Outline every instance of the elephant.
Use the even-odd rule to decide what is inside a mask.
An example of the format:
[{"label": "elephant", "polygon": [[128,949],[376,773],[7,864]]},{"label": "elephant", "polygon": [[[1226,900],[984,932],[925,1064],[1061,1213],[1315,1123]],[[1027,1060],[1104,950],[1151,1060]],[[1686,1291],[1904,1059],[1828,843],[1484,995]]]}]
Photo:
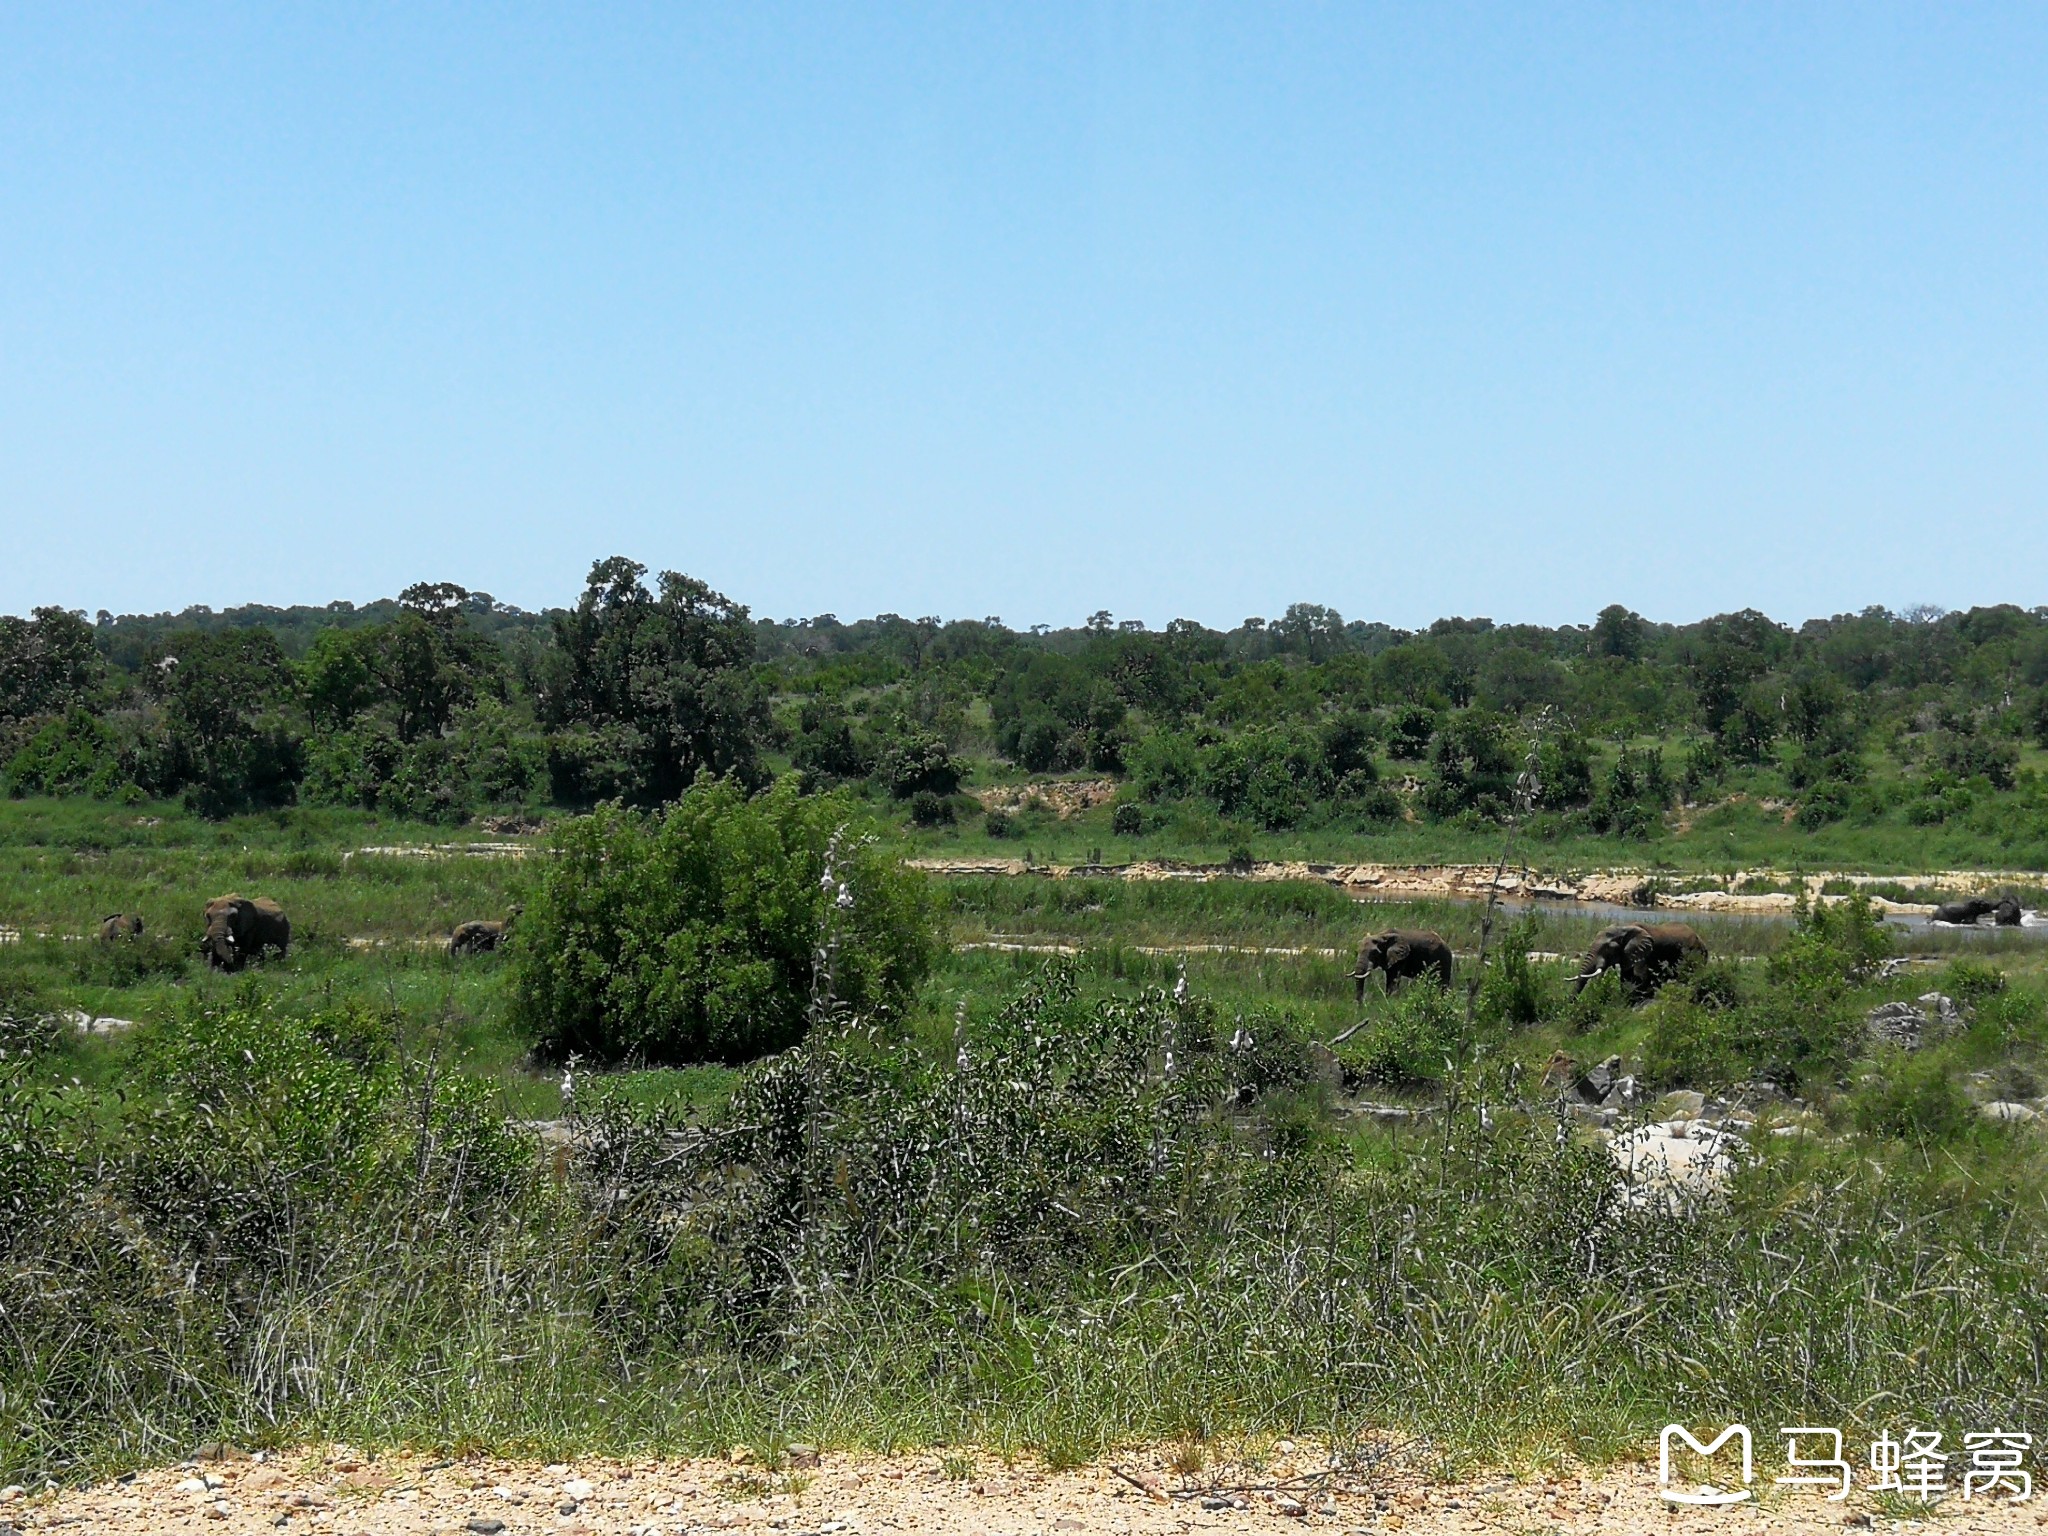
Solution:
[{"label": "elephant", "polygon": [[102,942],[113,942],[140,938],[144,931],[144,920],[139,914],[127,913],[117,913],[103,917],[97,935]]},{"label": "elephant", "polygon": [[1983,916],[2001,912],[2009,904],[2014,915],[2009,922],[2001,915],[1997,920],[2004,925],[2010,926],[2018,922],[2018,903],[2009,897],[2003,902],[1981,897],[1974,897],[1937,906],[1931,915],[1931,921],[1947,924],[1975,925]]},{"label": "elephant", "polygon": [[206,924],[201,949],[214,969],[238,972],[251,957],[259,957],[267,950],[275,950],[281,957],[289,951],[290,921],[277,903],[267,898],[247,898],[232,894],[209,901],[205,909]]},{"label": "elephant", "polygon": [[1576,996],[1590,980],[1612,968],[1619,967],[1631,997],[1640,1000],[1651,995],[1694,957],[1704,962],[1708,955],[1708,947],[1692,927],[1682,924],[1625,924],[1607,928],[1598,935],[1586,955],[1572,989]]},{"label": "elephant", "polygon": [[1993,911],[1994,924],[2001,927],[2021,925],[2024,913],[2020,903],[2016,897],[2008,895],[1999,901]]},{"label": "elephant", "polygon": [[491,920],[470,920],[459,924],[453,931],[448,947],[450,957],[458,957],[493,951],[503,943],[508,927],[507,921]]},{"label": "elephant", "polygon": [[1433,974],[1441,985],[1448,988],[1452,980],[1452,950],[1442,936],[1432,931],[1394,930],[1368,938],[1360,949],[1352,977],[1355,981],[1358,1002],[1363,1003],[1367,980],[1376,969],[1385,973],[1387,993],[1392,994],[1403,981]]}]

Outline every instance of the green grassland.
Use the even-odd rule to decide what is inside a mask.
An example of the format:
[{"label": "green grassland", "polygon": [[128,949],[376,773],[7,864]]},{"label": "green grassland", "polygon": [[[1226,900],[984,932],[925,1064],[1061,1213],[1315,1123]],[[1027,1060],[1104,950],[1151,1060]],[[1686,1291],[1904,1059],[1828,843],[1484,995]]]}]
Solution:
[{"label": "green grassland", "polygon": [[[1568,910],[1516,915],[1459,902],[1359,904],[1323,884],[959,878],[935,882],[952,946],[904,1013],[759,1065],[600,1068],[537,1060],[511,1021],[516,956],[449,957],[449,927],[520,904],[541,860],[360,852],[486,837],[362,812],[297,807],[208,821],[168,803],[0,803],[0,1003],[10,1199],[70,1177],[86,1213],[0,1279],[0,1474],[72,1476],[183,1452],[209,1438],[278,1444],[310,1435],[527,1451],[778,1448],[795,1439],[887,1447],[971,1443],[1071,1460],[1132,1440],[1394,1428],[1428,1436],[1446,1463],[1634,1454],[1668,1418],[1815,1413],[1812,1422],[2035,1423],[2048,1405],[2038,1370],[2048,1164],[2036,1129],[1982,1120],[1965,1096],[2033,1097],[2048,1088],[2048,949],[2014,933],[1915,935],[1895,946],[1920,961],[1886,980],[1844,961],[1854,936],[1725,917],[1699,921],[1719,967],[1634,1009],[1603,985],[1569,996],[1570,960],[1601,923]],[[1763,1137],[1725,1199],[1680,1218],[1628,1208],[1601,1148],[1538,1100],[1541,1069],[1559,1050],[1586,1064],[1619,1053],[1663,1087],[1721,1088],[1769,1071],[1811,1105],[1812,1136]],[[1464,956],[1454,993],[1355,996],[1348,955],[1365,930],[1437,927]],[[296,925],[291,956],[222,977],[196,957],[200,906],[229,888],[278,898]],[[1857,1023],[1870,1006],[1942,987],[1972,1005],[1966,1029],[1909,1059],[1871,1049]],[[106,946],[84,937],[104,913],[131,909],[150,923],[144,943]],[[587,1138],[566,1163],[517,1125],[568,1116]],[[1425,1111],[1403,1126],[1353,1112],[1367,1100]],[[68,1010],[133,1026],[79,1034]]]}]

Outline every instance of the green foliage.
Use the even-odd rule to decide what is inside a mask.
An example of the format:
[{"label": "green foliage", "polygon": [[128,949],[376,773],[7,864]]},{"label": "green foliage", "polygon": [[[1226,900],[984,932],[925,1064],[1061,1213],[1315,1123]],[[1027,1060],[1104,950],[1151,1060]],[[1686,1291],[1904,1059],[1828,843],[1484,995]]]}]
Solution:
[{"label": "green foliage", "polygon": [[2005,972],[1989,962],[1965,956],[1954,959],[1944,968],[1936,989],[1965,1005],[1973,1005],[2005,991],[2009,982]]},{"label": "green foliage", "polygon": [[303,745],[278,712],[292,700],[295,679],[274,636],[265,629],[186,631],[171,636],[146,673],[150,690],[161,705],[166,729],[151,786],[167,790],[185,787],[193,807],[204,815],[218,818],[246,808],[290,804],[303,771]]},{"label": "green foliage", "polygon": [[5,791],[13,796],[83,794],[105,798],[131,787],[119,737],[112,728],[83,708],[76,708],[37,730],[6,765]]},{"label": "green foliage", "polygon": [[1577,1035],[1590,1034],[1601,1028],[1615,1015],[1627,1011],[1629,1004],[1620,967],[1612,967],[1592,978],[1574,994],[1568,990],[1563,1019],[1567,1032]]},{"label": "green foliage", "polygon": [[1880,1052],[1860,1075],[1848,1102],[1850,1121],[1865,1134],[1934,1143],[1950,1141],[1973,1125],[1975,1109],[1954,1078],[1952,1065],[1941,1052],[1908,1053],[1889,1049]]},{"label": "green foliage", "polygon": [[29,619],[0,615],[0,729],[15,722],[66,713],[86,703],[104,682],[105,668],[94,646],[92,631],[80,615],[58,607],[35,607]]},{"label": "green foliage", "polygon": [[1373,1026],[1344,1049],[1345,1066],[1365,1080],[1396,1084],[1435,1083],[1457,1068],[1467,1055],[1468,1043],[1459,1004],[1453,993],[1428,979],[1405,985],[1392,999]]},{"label": "green foliage", "polygon": [[941,736],[907,726],[885,744],[876,771],[884,787],[894,799],[909,799],[922,793],[938,798],[952,795],[959,787],[963,771]]},{"label": "green foliage", "polygon": [[1141,806],[1133,802],[1125,801],[1117,804],[1112,814],[1112,832],[1119,836],[1139,836],[1144,830],[1144,812]]},{"label": "green foliage", "polygon": [[1398,759],[1418,761],[1425,757],[1438,728],[1438,713],[1422,704],[1407,704],[1393,710],[1389,717],[1387,740],[1390,755]]},{"label": "green foliage", "polygon": [[1319,744],[1305,733],[1257,726],[1213,746],[1205,755],[1198,786],[1223,815],[1270,829],[1291,827],[1306,819],[1315,801],[1335,786]]},{"label": "green foliage", "polygon": [[1538,941],[1538,925],[1531,915],[1517,919],[1502,937],[1499,950],[1490,956],[1478,992],[1475,1007],[1476,1018],[1494,1027],[1525,1027],[1536,1024],[1557,1010],[1561,998],[1559,979],[1553,967],[1532,962],[1528,954]]},{"label": "green foliage", "polygon": [[616,556],[594,565],[575,611],[556,618],[550,665],[539,681],[537,704],[543,719],[553,726],[581,728],[591,749],[560,759],[580,771],[557,774],[557,782],[572,792],[614,792],[640,803],[658,803],[677,796],[701,771],[751,781],[759,776],[758,755],[768,724],[766,700],[750,669],[755,640],[746,609],[690,577],[664,571],[653,594],[640,582],[646,567]]},{"label": "green foliage", "polygon": [[1838,901],[1809,902],[1802,890],[1795,908],[1793,934],[1770,960],[1769,973],[1773,986],[1805,998],[1834,998],[1849,987],[1872,975],[1893,950],[1892,938],[1864,892],[1858,891]]},{"label": "green foliage", "polygon": [[352,728],[315,737],[310,744],[303,794],[310,803],[354,806],[422,820],[461,821],[478,807],[526,803],[540,796],[547,782],[545,749],[540,739],[521,729],[503,706],[487,702],[457,716],[451,731],[408,742],[394,724],[365,718]]},{"label": "green foliage", "polygon": [[932,963],[937,940],[933,907],[922,883],[858,834],[851,805],[836,797],[804,797],[789,778],[752,800],[730,781],[701,780],[658,818],[607,807],[563,826],[523,915],[515,948],[517,1015],[535,1043],[549,1055],[673,1064],[745,1060],[801,1040],[811,1020],[813,982],[824,971],[837,1001],[861,1017],[886,1018],[899,1011]]},{"label": "green foliage", "polygon": [[1422,791],[1422,804],[1431,816],[1441,821],[1468,811],[1495,821],[1506,816],[1511,806],[1512,781],[1516,766],[1503,719],[1475,710],[1459,713],[1440,728],[1429,752],[1433,775]]}]

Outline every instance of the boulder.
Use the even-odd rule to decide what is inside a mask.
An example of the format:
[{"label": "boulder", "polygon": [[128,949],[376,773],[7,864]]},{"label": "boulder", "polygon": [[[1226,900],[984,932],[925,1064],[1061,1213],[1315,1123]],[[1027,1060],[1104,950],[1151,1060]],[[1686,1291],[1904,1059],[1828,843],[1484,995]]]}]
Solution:
[{"label": "boulder", "polygon": [[2029,1123],[2040,1119],[2039,1113],[2027,1104],[2011,1101],[1996,1100],[1979,1105],[1979,1112],[1983,1117],[1995,1121],[2009,1123]]},{"label": "boulder", "polygon": [[1954,1000],[1938,992],[1929,992],[1913,1002],[1893,1002],[1875,1006],[1866,1015],[1866,1031],[1874,1040],[1911,1051],[1954,1030],[1964,1021],[1964,1012]]},{"label": "boulder", "polygon": [[1721,1192],[1744,1145],[1740,1138],[1689,1119],[1642,1126],[1613,1138],[1607,1145],[1628,1186],[1627,1197],[1632,1205],[1678,1214]]}]

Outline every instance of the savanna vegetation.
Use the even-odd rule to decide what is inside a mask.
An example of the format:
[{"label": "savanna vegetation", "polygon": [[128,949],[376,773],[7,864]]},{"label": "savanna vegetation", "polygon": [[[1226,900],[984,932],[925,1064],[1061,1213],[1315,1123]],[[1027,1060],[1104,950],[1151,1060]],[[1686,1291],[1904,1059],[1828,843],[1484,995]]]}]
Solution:
[{"label": "savanna vegetation", "polygon": [[[283,805],[344,807],[444,825],[600,802],[663,804],[703,772],[757,788],[782,770],[863,796],[875,816],[933,848],[1075,858],[1147,852],[1220,859],[1234,852],[1423,859],[1483,856],[1499,821],[1519,811],[1544,858],[1699,867],[1798,861],[1888,869],[2048,865],[2048,609],[1868,611],[1788,627],[1751,611],[1669,626],[1612,606],[1587,625],[1550,628],[1451,618],[1411,633],[1307,604],[1221,632],[1181,619],[1156,632],[1100,612],[1080,628],[1014,630],[993,619],[766,620],[693,579],[614,558],[596,564],[572,609],[529,615],[447,582],[415,585],[393,602],[94,619],[50,607],[0,622],[0,765],[10,794],[183,802],[208,817]],[[1059,776],[1110,780],[1115,792],[1073,816],[991,792]]]},{"label": "savanna vegetation", "polygon": [[[1671,1419],[1972,1428],[2039,1421],[2048,1161],[2028,1107],[2048,1092],[2048,956],[2026,930],[1896,934],[1855,898],[1780,922],[1701,918],[1712,955],[1636,1006],[1613,977],[1571,985],[1600,917],[1442,902],[1361,905],[1319,883],[927,878],[900,855],[942,847],[1498,856],[1511,821],[1519,847],[1701,867],[1780,851],[1897,867],[1902,897],[1927,863],[2027,862],[2042,833],[2038,733],[2048,614],[1863,615],[1789,632],[1752,614],[1666,629],[1613,609],[1587,630],[1537,631],[1458,621],[1408,636],[1301,608],[1270,625],[1016,633],[992,621],[765,624],[699,583],[608,561],[572,611],[534,617],[443,585],[370,608],[0,621],[0,717],[11,797],[0,804],[0,1480],[81,1476],[221,1440],[281,1444],[313,1436],[541,1451],[972,1443],[1072,1460],[1133,1440],[1384,1429],[1424,1436],[1444,1463],[1636,1454]],[[1600,1136],[1660,1117],[1686,1091],[1741,1099],[1746,1129],[1725,1189],[1677,1208],[1640,1198]],[[225,975],[199,957],[200,909],[225,890],[272,897],[292,916],[291,949]],[[1459,952],[1455,984],[1355,995],[1351,959],[1364,930],[1433,927]],[[1113,779],[1114,794],[1078,814],[984,808],[969,793],[1065,776]],[[1568,1110],[1574,1072],[1615,1057],[1641,1090],[1610,1125]],[[1938,989],[1953,1005],[1910,1043],[1872,1033],[1869,1010]],[[447,933],[466,918],[510,919],[502,949],[451,956]],[[139,937],[93,938],[110,912],[141,915]]]}]

